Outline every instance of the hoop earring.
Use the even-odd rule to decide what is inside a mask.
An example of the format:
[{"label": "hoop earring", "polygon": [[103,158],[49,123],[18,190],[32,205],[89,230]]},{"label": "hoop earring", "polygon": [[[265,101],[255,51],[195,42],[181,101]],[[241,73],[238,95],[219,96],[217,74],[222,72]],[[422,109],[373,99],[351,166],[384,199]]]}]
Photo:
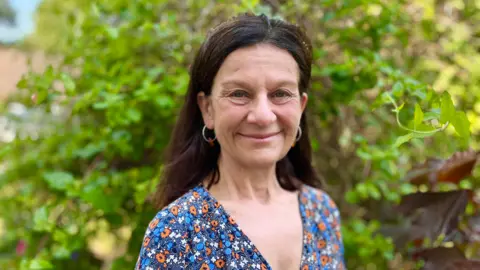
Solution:
[{"label": "hoop earring", "polygon": [[202,130],[202,136],[204,140],[210,144],[210,146],[214,146],[214,142],[216,139],[216,134],[215,136],[212,140],[212,138],[207,138],[205,134],[207,126],[206,128],[206,126],[205,124]]},{"label": "hoop earring", "polygon": [[299,141],[302,135],[302,130],[300,126],[299,125],[297,135],[295,140],[293,144],[292,143],[292,147],[295,147],[296,143],[297,142]]}]

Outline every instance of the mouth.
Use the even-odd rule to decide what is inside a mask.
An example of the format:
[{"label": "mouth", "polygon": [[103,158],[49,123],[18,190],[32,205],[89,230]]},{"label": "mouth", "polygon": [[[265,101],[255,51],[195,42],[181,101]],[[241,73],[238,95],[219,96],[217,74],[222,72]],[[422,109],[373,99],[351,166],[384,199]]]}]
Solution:
[{"label": "mouth", "polygon": [[281,133],[279,132],[274,132],[274,133],[256,134],[244,134],[240,133],[239,135],[246,138],[256,140],[267,140],[274,137],[279,134]]}]

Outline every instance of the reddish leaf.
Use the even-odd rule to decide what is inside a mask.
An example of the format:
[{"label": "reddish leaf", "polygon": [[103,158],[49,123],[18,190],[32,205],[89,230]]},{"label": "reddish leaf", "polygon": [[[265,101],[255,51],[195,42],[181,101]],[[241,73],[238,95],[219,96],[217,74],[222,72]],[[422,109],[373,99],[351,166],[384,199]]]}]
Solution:
[{"label": "reddish leaf", "polygon": [[460,260],[450,263],[447,267],[446,266],[444,270],[469,270],[480,269],[480,260]]},{"label": "reddish leaf", "polygon": [[411,241],[424,238],[428,238],[432,240],[436,240],[440,234],[449,235],[455,231],[458,225],[459,217],[464,213],[467,203],[469,193],[465,190],[457,190],[459,191],[441,192],[431,192],[410,194],[403,197],[400,204],[397,208],[399,212],[409,217],[411,221],[411,226],[409,229],[409,236],[400,241]]},{"label": "reddish leaf", "polygon": [[450,157],[442,167],[438,173],[438,182],[446,182],[457,183],[466,177],[471,175],[473,169],[478,157],[479,152],[469,151],[455,153],[451,158]]},{"label": "reddish leaf", "polygon": [[458,183],[463,179],[471,174],[477,160],[479,153],[472,150],[462,152],[458,152],[452,155],[449,159],[445,160],[434,158],[427,159],[425,163],[414,167],[406,176],[407,180],[413,184],[417,185],[426,184],[434,184],[440,182]]},{"label": "reddish leaf", "polygon": [[423,243],[423,239],[425,234],[425,230],[423,227],[412,225],[404,224],[406,225],[383,225],[378,231],[385,236],[386,236],[391,238],[395,246],[399,249],[403,249],[408,243],[413,242],[415,247],[420,247]]},{"label": "reddish leaf", "polygon": [[424,270],[459,270],[476,269],[480,269],[480,261],[474,260],[470,260],[466,259],[462,251],[456,247],[451,248],[441,247],[426,249],[414,253],[414,259],[422,259],[425,261]]},{"label": "reddish leaf", "polygon": [[[425,261],[425,269],[439,269],[444,266],[453,261],[462,260],[466,259],[462,251],[455,247],[454,248],[438,247],[435,248],[423,249],[418,251],[413,254],[413,257],[415,260],[422,259]],[[427,268],[432,267],[434,268]]]},{"label": "reddish leaf", "polygon": [[414,166],[411,171],[408,172],[406,177],[408,181],[413,184],[418,185],[430,183],[432,184],[436,182],[436,174],[439,169],[444,165],[445,161],[441,159],[435,158],[428,158],[423,164]]}]

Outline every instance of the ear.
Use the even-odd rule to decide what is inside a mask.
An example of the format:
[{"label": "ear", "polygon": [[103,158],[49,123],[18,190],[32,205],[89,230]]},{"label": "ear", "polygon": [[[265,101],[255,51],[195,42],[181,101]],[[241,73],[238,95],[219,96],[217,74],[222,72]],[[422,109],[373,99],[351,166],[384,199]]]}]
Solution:
[{"label": "ear", "polygon": [[208,129],[213,129],[214,125],[213,116],[213,110],[212,106],[211,99],[210,97],[206,96],[204,92],[199,92],[197,96],[197,103],[201,111],[204,122]]},{"label": "ear", "polygon": [[307,93],[303,92],[305,93],[302,93],[301,98],[301,107],[303,113],[305,109],[308,101],[308,97]]}]

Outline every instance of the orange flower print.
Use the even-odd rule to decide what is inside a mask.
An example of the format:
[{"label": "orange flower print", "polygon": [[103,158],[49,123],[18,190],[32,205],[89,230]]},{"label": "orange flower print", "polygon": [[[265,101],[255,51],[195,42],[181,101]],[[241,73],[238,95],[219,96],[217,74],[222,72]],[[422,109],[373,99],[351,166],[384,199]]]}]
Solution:
[{"label": "orange flower print", "polygon": [[197,211],[195,207],[196,206],[191,205],[193,206],[190,206],[189,212],[193,215],[196,216],[197,215]]},{"label": "orange flower print", "polygon": [[209,208],[207,203],[204,203],[202,206],[202,213],[208,213]]},{"label": "orange flower print", "polygon": [[302,270],[308,270],[309,268],[309,266],[307,265],[303,265]]},{"label": "orange flower print", "polygon": [[213,220],[212,219],[211,224],[213,227],[217,227],[218,225],[218,221],[217,220]]},{"label": "orange flower print", "polygon": [[173,206],[170,210],[171,213],[176,216],[178,215],[178,206]]},{"label": "orange flower print", "polygon": [[317,247],[320,249],[321,249],[325,248],[326,244],[325,240],[321,239],[323,240],[319,240],[317,243]]},{"label": "orange flower print", "polygon": [[197,192],[195,191],[191,194],[193,194],[194,198],[199,198],[200,196],[201,195]]},{"label": "orange flower print", "polygon": [[195,224],[194,226],[194,230],[197,234],[200,230],[200,226],[197,224]]},{"label": "orange flower print", "polygon": [[166,256],[162,253],[157,253],[155,257],[156,258],[158,262],[163,263],[166,261]]},{"label": "orange flower print", "polygon": [[171,231],[169,228],[165,228],[163,232],[161,232],[161,237],[164,238],[168,237],[170,235]]},{"label": "orange flower print", "polygon": [[311,233],[307,233],[307,240],[309,243],[312,239],[312,234]]},{"label": "orange flower print", "polygon": [[319,230],[323,232],[324,231],[326,230],[326,226],[325,223],[322,222],[318,224],[318,226]]},{"label": "orange flower print", "polygon": [[148,246],[149,242],[150,242],[150,238],[148,237],[147,236],[144,240],[143,245],[144,247]]},{"label": "orange flower print", "polygon": [[228,218],[228,219],[230,223],[231,224],[235,224],[235,220],[231,217]]},{"label": "orange flower print", "polygon": [[152,222],[150,222],[149,227],[150,229],[154,229],[158,224],[159,223],[159,219],[158,218],[154,218],[156,219],[152,220]]},{"label": "orange flower print", "polygon": [[210,270],[210,268],[208,264],[207,263],[203,263],[200,269],[203,270]]},{"label": "orange flower print", "polygon": [[324,267],[329,261],[329,257],[325,255],[321,256],[321,262]]},{"label": "orange flower print", "polygon": [[207,247],[206,250],[206,254],[208,257],[211,253],[211,248]]},{"label": "orange flower print", "polygon": [[261,270],[267,270],[268,269],[266,265],[263,263],[261,265]]},{"label": "orange flower print", "polygon": [[225,265],[225,261],[221,259],[219,259],[215,261],[215,266],[218,268],[223,268]]}]

